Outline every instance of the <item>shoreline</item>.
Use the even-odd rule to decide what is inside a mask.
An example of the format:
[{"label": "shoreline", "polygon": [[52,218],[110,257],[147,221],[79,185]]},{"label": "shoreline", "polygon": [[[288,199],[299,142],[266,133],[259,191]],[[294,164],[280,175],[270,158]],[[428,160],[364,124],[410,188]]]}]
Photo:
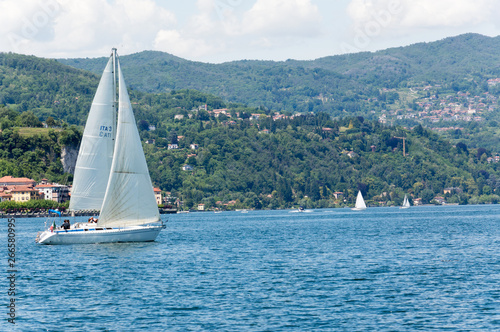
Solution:
[{"label": "shoreline", "polygon": [[[50,217],[57,216],[55,213],[41,212],[26,212],[28,213],[23,212],[7,213],[0,211],[0,219],[19,218],[46,218]],[[93,211],[83,211],[72,213],[67,211],[61,212],[61,217],[77,217],[81,216],[90,217],[92,216],[97,217],[99,216],[99,211],[95,210]],[[159,209],[160,214],[172,214],[177,213],[177,209]]]}]

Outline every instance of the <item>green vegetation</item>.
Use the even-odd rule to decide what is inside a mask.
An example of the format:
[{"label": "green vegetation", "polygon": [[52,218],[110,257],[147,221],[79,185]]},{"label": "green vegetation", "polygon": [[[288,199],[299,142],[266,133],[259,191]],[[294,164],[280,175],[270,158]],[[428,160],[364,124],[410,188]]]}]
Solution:
[{"label": "green vegetation", "polygon": [[[418,126],[410,131],[395,127],[386,126],[361,118],[331,119],[327,114],[305,115],[273,121],[267,116],[257,120],[240,119],[233,124],[212,117],[207,120],[199,120],[195,116],[174,122],[175,110],[163,112],[164,119],[155,131],[142,131],[143,138],[157,143],[144,145],[153,180],[165,190],[182,199],[186,208],[195,208],[198,203],[204,203],[206,207],[216,207],[218,202],[237,201],[233,208],[280,208],[301,205],[309,207],[324,207],[343,206],[354,202],[357,190],[361,190],[370,204],[400,205],[406,192],[414,198],[421,197],[424,203],[429,203],[438,195],[443,195],[443,188],[454,187],[454,191],[444,197],[450,202],[465,204],[470,200],[477,202],[496,202],[500,199],[496,194],[500,188],[498,173],[498,164],[488,164],[486,160],[487,150],[470,150],[463,144],[455,147],[430,131]],[[178,150],[166,150],[163,141],[168,142],[173,133],[181,137]],[[334,199],[333,192],[342,192],[346,201]],[[409,156],[403,156],[402,140],[395,137],[406,137],[405,149]],[[183,172],[182,166],[188,164],[194,169]],[[198,150],[190,150],[191,143],[199,145]]]},{"label": "green vegetation", "polygon": [[[10,110],[5,107],[0,107],[0,123],[2,123],[2,129],[0,132],[0,177],[8,175],[16,177],[25,177],[32,178],[38,181],[44,177],[50,180],[65,183],[71,180],[71,175],[64,174],[63,167],[60,159],[62,148],[66,146],[76,148],[81,138],[81,132],[76,126],[65,126],[65,128],[49,128],[25,127],[31,123],[25,123],[26,115],[32,112],[26,112],[20,113]],[[35,126],[41,125],[40,121],[31,124]],[[9,126],[15,124],[23,127]]]},{"label": "green vegetation", "polygon": [[[371,121],[381,118],[391,124],[412,127],[418,124],[437,130],[455,143],[465,140],[470,147],[484,147],[497,152],[500,145],[500,133],[496,124],[500,122],[500,84],[488,85],[488,79],[500,78],[500,37],[493,38],[476,34],[465,34],[431,43],[422,43],[379,51],[326,57],[310,61],[289,60],[282,62],[245,60],[219,64],[211,64],[188,61],[165,53],[148,51],[121,57],[122,67],[130,87],[138,91],[157,93],[193,89],[218,96],[225,101],[237,102],[256,107],[290,113],[301,112],[324,112],[336,117],[361,116]],[[90,70],[99,75],[104,67],[107,58],[92,59],[65,59],[59,61],[75,67]],[[467,114],[470,108],[477,111],[473,114]]]},{"label": "green vegetation", "polygon": [[[379,112],[399,101],[399,93],[412,87],[439,84],[441,88],[453,91],[468,91],[472,93],[488,90],[486,83],[487,78],[500,77],[500,37],[493,38],[475,34],[465,34],[431,43],[420,43],[405,47],[393,48],[381,51],[332,56],[309,61],[288,60],[283,62],[242,60],[218,64],[212,64],[188,61],[162,52],[147,51],[121,57],[121,64],[129,86],[136,90],[155,93],[168,92],[173,90],[192,89],[216,95],[228,101],[238,102],[257,107],[261,106],[279,111],[298,112],[326,112],[335,116],[358,115],[371,119],[372,111]],[[63,59],[58,60],[73,67],[89,70],[100,76],[107,59],[103,57],[96,59]],[[386,92],[382,89],[398,89]]]},{"label": "green vegetation", "polygon": [[[439,195],[451,203],[497,203],[500,199],[499,164],[487,159],[497,154],[500,134],[498,124],[500,85],[489,84],[488,79],[500,77],[500,39],[469,34],[437,42],[375,52],[329,57],[311,61],[240,61],[215,65],[192,62],[159,52],[143,52],[121,58],[145,151],[154,184],[183,201],[185,208],[195,208],[201,202],[209,209],[226,203],[228,208],[281,208],[301,205],[309,207],[345,206],[354,203],[356,191],[361,190],[369,204],[399,205],[406,193],[427,203],[440,201]],[[98,79],[96,75],[66,66],[61,62],[93,71],[99,76],[107,59],[71,59],[56,61],[8,53],[0,54],[0,106],[0,172],[0,176],[8,175],[68,183],[73,176],[65,174],[60,160],[63,147],[78,147],[86,117]],[[474,121],[458,116],[472,108],[477,109]],[[435,115],[446,108],[459,111],[436,119]],[[439,135],[426,128],[436,129],[453,126]],[[403,156],[402,142],[404,136],[407,156]],[[227,109],[215,117],[213,109]],[[168,149],[168,144],[178,144],[179,149]],[[343,199],[335,199],[335,192],[342,192]],[[191,144],[197,144],[198,150],[190,149]]]},{"label": "green vegetation", "polygon": [[68,209],[69,202],[62,203],[58,203],[50,200],[29,200],[31,201],[21,202],[8,201],[0,202],[0,211],[5,213],[18,212],[47,212],[48,209],[54,209],[56,208],[63,212],[67,207]]},{"label": "green vegetation", "polygon": [[[10,53],[0,53],[0,105],[7,105],[12,110],[25,114],[26,119],[20,119],[27,125],[31,127],[41,127],[40,120],[44,121],[50,118],[60,119],[72,124],[84,124],[89,105],[98,82],[97,75],[63,65],[56,61]],[[0,120],[1,127],[10,125],[4,124],[4,120]],[[36,123],[25,123],[32,120]]]}]

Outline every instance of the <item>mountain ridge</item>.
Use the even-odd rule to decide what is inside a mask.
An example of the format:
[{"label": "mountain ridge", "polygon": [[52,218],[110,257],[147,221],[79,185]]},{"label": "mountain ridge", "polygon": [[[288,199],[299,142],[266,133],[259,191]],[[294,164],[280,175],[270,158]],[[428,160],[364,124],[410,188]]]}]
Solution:
[{"label": "mountain ridge", "polygon": [[[446,82],[468,78],[472,75],[500,76],[500,37],[489,37],[477,34],[464,34],[434,42],[420,43],[373,52],[364,52],[351,54],[327,56],[313,60],[292,60],[280,61],[258,60],[242,60],[213,64],[186,60],[167,53],[155,51],[145,51],[121,57],[122,68],[131,88],[146,92],[156,93],[182,89],[192,89],[222,97],[227,101],[244,103],[253,106],[264,106],[268,108],[293,112],[324,111],[338,116],[345,110],[357,112],[349,109],[350,105],[341,103],[342,99],[350,98],[357,102],[371,98],[376,98],[381,88],[393,88],[418,82]],[[84,59],[57,59],[62,63],[99,74],[106,58]],[[357,108],[365,108],[358,103]]]}]

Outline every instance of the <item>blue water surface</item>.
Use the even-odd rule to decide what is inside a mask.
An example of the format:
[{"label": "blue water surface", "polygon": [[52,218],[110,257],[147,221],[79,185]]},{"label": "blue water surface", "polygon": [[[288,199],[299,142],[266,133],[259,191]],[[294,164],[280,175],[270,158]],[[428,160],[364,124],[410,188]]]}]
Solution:
[{"label": "blue water surface", "polygon": [[[8,324],[9,282],[5,277],[0,290],[4,309],[0,330],[27,331],[371,331],[491,331],[500,329],[500,205],[471,206],[412,207],[406,210],[395,208],[371,208],[358,213],[344,208],[299,213],[286,210],[165,215],[167,227],[153,243],[145,243],[45,246],[34,244],[36,233],[43,229],[44,219],[16,219],[16,325]],[[2,243],[0,251],[4,273],[7,277],[7,221],[2,219]]]}]

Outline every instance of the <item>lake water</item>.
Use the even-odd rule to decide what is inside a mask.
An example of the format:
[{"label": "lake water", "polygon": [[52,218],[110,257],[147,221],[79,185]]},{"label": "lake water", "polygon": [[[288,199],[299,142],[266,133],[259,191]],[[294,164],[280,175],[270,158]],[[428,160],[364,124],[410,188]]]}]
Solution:
[{"label": "lake water", "polygon": [[[395,208],[370,208],[360,213],[345,209],[315,210],[311,212],[261,211],[164,215],[168,226],[153,243],[41,246],[34,243],[36,232],[43,229],[44,219],[16,219],[16,325],[8,323],[9,279],[3,279],[0,299],[4,303],[0,330],[37,331],[357,331],[500,331],[500,205],[473,206],[413,207],[406,210]],[[3,218],[1,254],[4,275],[8,277],[7,222]]]}]

